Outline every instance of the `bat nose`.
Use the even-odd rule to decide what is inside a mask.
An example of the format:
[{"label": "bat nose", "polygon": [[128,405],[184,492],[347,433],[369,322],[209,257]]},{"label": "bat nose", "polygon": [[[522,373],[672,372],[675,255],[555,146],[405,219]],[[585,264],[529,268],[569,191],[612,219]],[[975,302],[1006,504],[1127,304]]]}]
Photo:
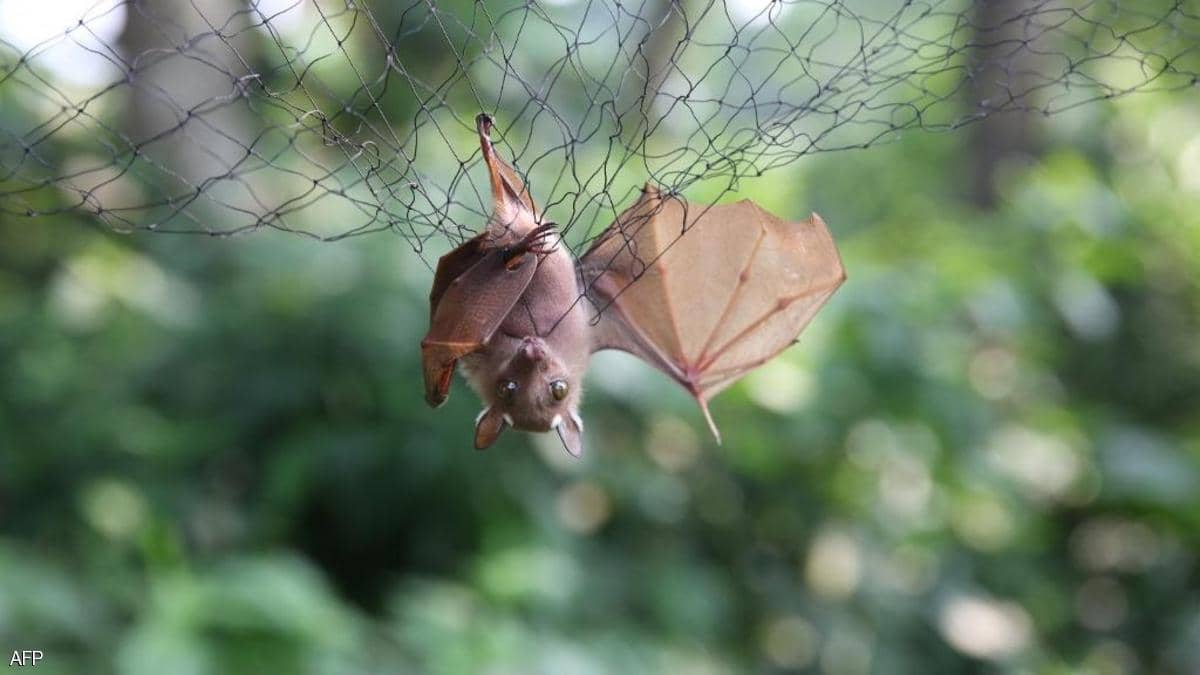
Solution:
[{"label": "bat nose", "polygon": [[524,338],[521,349],[522,355],[528,360],[534,362],[540,361],[546,357],[546,351],[544,342],[539,338],[533,336]]}]

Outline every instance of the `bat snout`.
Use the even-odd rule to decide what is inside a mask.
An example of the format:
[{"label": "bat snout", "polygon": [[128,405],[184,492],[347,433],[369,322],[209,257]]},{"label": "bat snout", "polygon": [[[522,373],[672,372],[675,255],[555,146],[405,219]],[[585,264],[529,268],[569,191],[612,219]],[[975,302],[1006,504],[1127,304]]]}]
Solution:
[{"label": "bat snout", "polygon": [[542,361],[546,358],[547,352],[545,343],[541,338],[530,336],[523,338],[520,353],[525,360],[532,362],[538,362]]}]

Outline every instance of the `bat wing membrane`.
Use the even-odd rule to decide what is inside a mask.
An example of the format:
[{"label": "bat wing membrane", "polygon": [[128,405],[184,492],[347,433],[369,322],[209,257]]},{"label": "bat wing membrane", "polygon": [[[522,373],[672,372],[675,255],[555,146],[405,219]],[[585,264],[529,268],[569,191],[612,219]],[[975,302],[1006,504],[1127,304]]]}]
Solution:
[{"label": "bat wing membrane", "polygon": [[448,396],[450,383],[457,360],[483,347],[511,311],[532,280],[538,263],[535,255],[527,254],[510,261],[502,249],[483,250],[476,244],[472,255],[471,249],[463,250],[477,240],[472,240],[443,257],[439,262],[431,297],[431,314],[430,329],[421,343],[426,399],[430,405],[439,406]]},{"label": "bat wing membrane", "polygon": [[482,235],[471,239],[444,255],[439,259],[429,297],[430,305],[431,319],[436,311],[442,297],[449,286],[484,257],[485,252],[482,246]]},{"label": "bat wing membrane", "polygon": [[595,342],[596,349],[613,348],[635,354],[675,380],[698,400],[716,436],[717,432],[707,411],[707,401],[755,367],[761,365],[793,343],[816,312],[846,278],[841,261],[825,223],[815,213],[806,221],[789,223],[765,211],[750,200],[724,205],[691,204],[647,186],[640,199],[603,232],[579,263],[586,294],[600,313]]}]

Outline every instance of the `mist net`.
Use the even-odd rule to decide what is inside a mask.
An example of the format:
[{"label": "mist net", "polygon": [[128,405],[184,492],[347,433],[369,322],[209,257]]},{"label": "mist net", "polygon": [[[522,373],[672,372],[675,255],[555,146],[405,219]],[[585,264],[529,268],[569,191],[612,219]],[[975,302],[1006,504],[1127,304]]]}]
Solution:
[{"label": "mist net", "polygon": [[427,261],[476,232],[486,214],[488,189],[473,125],[477,113],[494,115],[499,149],[526,178],[532,195],[577,244],[611,221],[645,181],[685,196],[702,181],[708,194],[738,191],[739,184],[812,154],[869,147],[915,131],[950,131],[995,115],[1051,115],[1085,103],[1140,92],[1196,88],[1200,69],[1200,11],[1196,2],[859,0],[566,0],[514,2],[401,2],[329,0],[45,0],[0,4],[0,217],[37,220],[67,213],[118,230],[229,235],[270,228],[330,240],[378,232],[398,234]]}]

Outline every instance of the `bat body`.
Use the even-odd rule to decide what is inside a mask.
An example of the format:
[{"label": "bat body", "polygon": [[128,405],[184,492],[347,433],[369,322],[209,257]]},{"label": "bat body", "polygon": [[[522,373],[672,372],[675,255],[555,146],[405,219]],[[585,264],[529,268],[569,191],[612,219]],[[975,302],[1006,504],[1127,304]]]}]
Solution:
[{"label": "bat body", "polygon": [[436,407],[446,399],[456,364],[461,360],[465,376],[485,404],[476,422],[475,446],[486,449],[507,426],[529,431],[556,431],[571,455],[582,453],[581,383],[591,352],[615,348],[635,355],[675,380],[697,399],[715,436],[717,432],[706,405],[711,397],[794,342],[813,315],[846,277],[826,224],[815,214],[807,221],[790,224],[766,212],[749,200],[717,206],[691,204],[647,186],[639,199],[605,230],[577,262],[552,224],[543,222],[521,179],[497,156],[490,139],[491,119],[481,114],[477,119],[480,141],[492,188],[494,210],[483,232],[440,259],[430,296],[431,326],[421,345],[427,402]]}]

